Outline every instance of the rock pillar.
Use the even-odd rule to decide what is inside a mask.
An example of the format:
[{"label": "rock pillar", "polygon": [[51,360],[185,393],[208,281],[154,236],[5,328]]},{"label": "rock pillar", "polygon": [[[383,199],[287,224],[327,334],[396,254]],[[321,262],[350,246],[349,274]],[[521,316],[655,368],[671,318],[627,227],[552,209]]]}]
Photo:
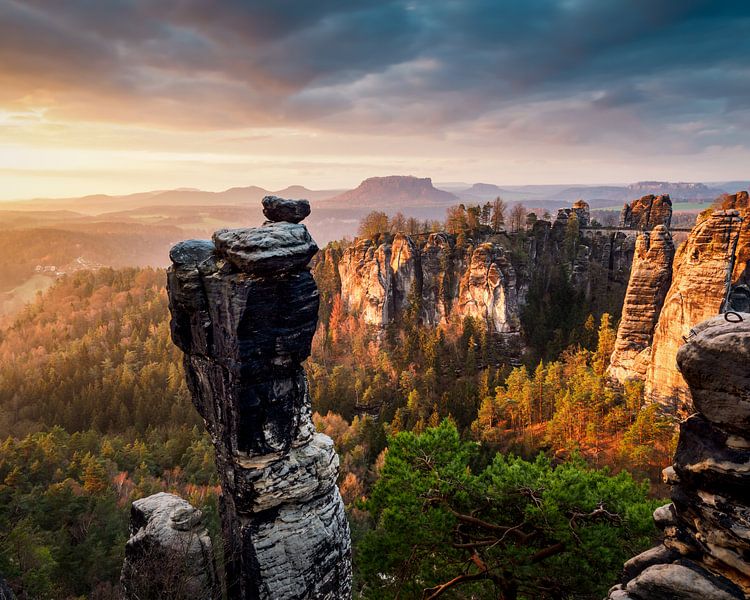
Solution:
[{"label": "rock pillar", "polygon": [[222,481],[221,509],[228,593],[230,600],[348,599],[351,594],[351,557],[349,529],[336,482],[339,461],[330,438],[314,431],[306,378],[301,362],[308,357],[317,322],[319,294],[307,264],[318,249],[304,225],[297,223],[310,211],[306,201],[292,202],[269,196],[263,201],[267,221],[262,227],[216,231],[212,242],[192,240],[173,246],[168,279],[173,341],[183,350],[186,375],[195,406],[203,417],[215,447],[217,467]]}]

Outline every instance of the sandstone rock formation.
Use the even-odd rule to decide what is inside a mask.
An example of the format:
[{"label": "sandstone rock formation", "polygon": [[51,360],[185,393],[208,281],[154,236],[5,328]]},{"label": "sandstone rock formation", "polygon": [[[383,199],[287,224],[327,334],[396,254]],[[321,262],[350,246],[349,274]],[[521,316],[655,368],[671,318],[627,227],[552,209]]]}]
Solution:
[{"label": "sandstone rock formation", "polygon": [[[654,332],[651,358],[646,377],[646,396],[652,400],[658,402],[668,411],[685,415],[690,412],[690,393],[675,363],[675,355],[694,325],[718,313],[722,308],[730,279],[733,284],[746,283],[748,261],[750,257],[750,222],[747,218],[747,209],[742,212],[731,208],[715,211],[698,222],[683,245],[678,249],[674,261],[672,282],[659,317],[658,323]],[[737,258],[732,268],[733,257]]]},{"label": "sandstone rock formation", "polygon": [[473,317],[488,324],[491,331],[504,334],[517,334],[520,330],[518,296],[515,272],[503,248],[489,243],[479,245],[471,254],[470,264],[460,283],[457,309],[461,315]]},{"label": "sandstone rock formation", "polygon": [[665,470],[665,478],[672,486],[672,503],[654,511],[655,522],[664,532],[663,544],[632,559],[625,566],[623,582],[610,591],[608,599],[616,600],[736,600],[750,597],[750,429],[750,374],[746,366],[750,363],[750,312],[731,316],[736,322],[728,322],[722,314],[694,327],[695,334],[677,352],[677,363],[690,389],[698,412],[681,423],[679,440],[673,466]]},{"label": "sandstone rock formation", "polygon": [[201,512],[179,497],[168,493],[159,493],[134,502],[131,509],[130,536],[125,549],[125,557],[121,578],[124,600],[155,600],[168,597],[177,600],[217,600],[221,598],[221,588],[215,569],[212,545]]},{"label": "sandstone rock formation", "polygon": [[675,250],[671,236],[665,225],[656,225],[652,231],[639,234],[636,242],[635,251],[629,282],[623,306],[621,319],[608,373],[613,378],[622,383],[632,379],[644,380],[650,359],[651,345],[655,328],[672,279],[672,266]]},{"label": "sandstone rock formation", "polygon": [[266,224],[258,228],[216,232],[213,242],[193,241],[177,244],[170,253],[173,264],[167,276],[174,343],[183,350],[188,383],[196,407],[204,419],[215,446],[217,468],[222,480],[221,514],[225,547],[227,584],[229,600],[344,599],[351,596],[351,555],[349,529],[336,482],[339,461],[329,437],[315,432],[311,417],[307,381],[301,362],[307,358],[316,327],[319,300],[317,288],[306,264],[317,249],[303,225],[285,222]]},{"label": "sandstone rock formation", "polygon": [[406,311],[418,305],[421,322],[432,325],[460,320],[469,315],[485,322],[489,331],[507,340],[516,340],[520,333],[520,313],[533,280],[550,276],[551,272],[564,268],[574,286],[588,299],[597,299],[603,303],[609,298],[625,292],[634,249],[634,237],[621,232],[581,229],[591,221],[588,204],[580,200],[570,209],[561,209],[554,223],[537,219],[524,234],[508,234],[504,232],[485,232],[459,243],[459,237],[444,232],[410,237],[399,233],[390,241],[378,244],[369,239],[360,239],[345,250],[338,264],[342,300],[347,311],[360,316],[368,324],[383,327],[398,320]]},{"label": "sandstone rock formation", "polygon": [[658,225],[663,225],[669,228],[671,223],[672,211],[672,203],[669,195],[662,195],[656,196],[649,194],[624,205],[620,218],[619,226],[625,228],[634,229],[649,230]]}]

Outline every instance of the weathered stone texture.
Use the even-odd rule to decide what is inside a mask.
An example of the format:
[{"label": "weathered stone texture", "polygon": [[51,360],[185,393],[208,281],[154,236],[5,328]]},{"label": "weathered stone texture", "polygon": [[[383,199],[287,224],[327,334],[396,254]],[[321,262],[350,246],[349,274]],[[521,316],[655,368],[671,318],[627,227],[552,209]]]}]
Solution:
[{"label": "weathered stone texture", "polygon": [[750,243],[750,222],[741,220],[739,212],[735,210],[719,210],[706,217],[695,226],[685,243],[680,246],[674,260],[672,283],[668,292],[654,332],[651,357],[646,377],[646,396],[652,400],[659,402],[666,410],[683,415],[689,414],[691,407],[690,391],[676,366],[675,359],[677,352],[694,325],[718,313],[721,309],[726,292],[728,271],[733,251],[737,252],[738,260],[734,267],[733,284],[745,279],[747,265],[739,265]]},{"label": "weathered stone texture", "polygon": [[126,544],[121,583],[124,600],[157,600],[163,598],[178,600],[217,600],[221,598],[221,588],[215,568],[212,544],[205,525],[202,512],[177,496],[165,492],[134,501],[131,510],[130,537]]},{"label": "weathered stone texture", "polygon": [[740,313],[738,322],[728,322],[722,314],[695,326],[695,333],[677,352],[676,360],[692,395],[697,412],[681,423],[679,439],[673,466],[665,470],[665,480],[672,485],[672,503],[655,511],[654,520],[664,533],[663,544],[632,559],[625,564],[623,582],[609,591],[608,600],[708,600],[738,600],[750,597],[750,456],[750,378],[747,367],[750,362],[750,313]]},{"label": "weathered stone texture", "polygon": [[649,362],[654,331],[672,279],[672,266],[675,250],[671,236],[664,225],[657,225],[652,231],[638,234],[629,282],[623,306],[622,315],[608,373],[612,377],[622,383],[632,379],[644,380]]},{"label": "weathered stone texture", "polygon": [[[520,334],[520,314],[532,279],[549,277],[551,271],[564,268],[574,286],[587,298],[600,298],[603,303],[613,294],[624,293],[633,255],[634,237],[621,232],[579,229],[591,223],[588,204],[579,200],[571,209],[561,209],[554,224],[540,219],[533,223],[521,242],[506,232],[484,233],[460,243],[457,236],[443,232],[430,234],[427,238],[397,234],[392,241],[377,244],[368,239],[358,240],[345,250],[338,265],[342,301],[348,312],[359,316],[368,324],[383,327],[398,320],[407,310],[419,305],[419,317],[424,324],[436,325],[450,321],[459,322],[468,315],[486,323],[488,331],[503,338],[516,340]],[[575,247],[572,254],[569,247],[572,243]]]},{"label": "weathered stone texture", "polygon": [[672,211],[672,203],[669,195],[662,195],[656,196],[649,194],[624,205],[621,213],[619,226],[624,228],[649,230],[658,225],[663,225],[669,228],[671,223]]},{"label": "weathered stone texture", "polygon": [[[258,228],[216,232],[213,246],[204,242],[185,242],[174,247],[168,278],[173,341],[184,351],[187,379],[196,407],[204,419],[215,446],[217,467],[222,481],[222,523],[226,548],[227,586],[230,600],[258,600],[345,599],[351,597],[351,554],[349,530],[336,482],[339,461],[329,437],[315,432],[311,417],[307,381],[301,363],[308,355],[316,327],[319,301],[318,290],[306,264],[317,249],[303,225],[287,222],[267,224]],[[389,268],[390,256],[375,264]],[[365,255],[373,249],[361,247]]]}]

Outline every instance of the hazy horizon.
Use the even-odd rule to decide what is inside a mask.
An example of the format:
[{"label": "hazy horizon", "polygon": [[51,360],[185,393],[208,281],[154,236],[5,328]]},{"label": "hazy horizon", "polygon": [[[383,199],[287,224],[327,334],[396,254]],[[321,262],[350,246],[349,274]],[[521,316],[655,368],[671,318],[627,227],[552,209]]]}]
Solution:
[{"label": "hazy horizon", "polygon": [[539,0],[527,3],[387,1],[296,3],[223,2],[103,3],[0,0],[0,199],[116,194],[185,187],[214,190],[250,185],[276,189],[299,183],[315,189],[348,188],[377,174],[410,174],[440,181],[492,182],[500,185],[660,181],[716,181],[740,179],[750,161],[748,71],[750,67],[750,5],[742,2],[611,2]]}]

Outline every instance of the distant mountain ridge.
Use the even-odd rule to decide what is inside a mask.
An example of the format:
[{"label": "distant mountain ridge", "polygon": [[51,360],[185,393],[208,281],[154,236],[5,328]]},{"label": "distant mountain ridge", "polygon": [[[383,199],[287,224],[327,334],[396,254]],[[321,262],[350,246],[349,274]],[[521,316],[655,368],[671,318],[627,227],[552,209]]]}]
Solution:
[{"label": "distant mountain ridge", "polygon": [[412,176],[388,176],[370,178],[363,180],[357,188],[342,193],[327,200],[326,205],[338,205],[342,207],[379,209],[436,206],[448,206],[458,201],[459,197],[452,193],[434,187],[431,178],[420,178]]}]

